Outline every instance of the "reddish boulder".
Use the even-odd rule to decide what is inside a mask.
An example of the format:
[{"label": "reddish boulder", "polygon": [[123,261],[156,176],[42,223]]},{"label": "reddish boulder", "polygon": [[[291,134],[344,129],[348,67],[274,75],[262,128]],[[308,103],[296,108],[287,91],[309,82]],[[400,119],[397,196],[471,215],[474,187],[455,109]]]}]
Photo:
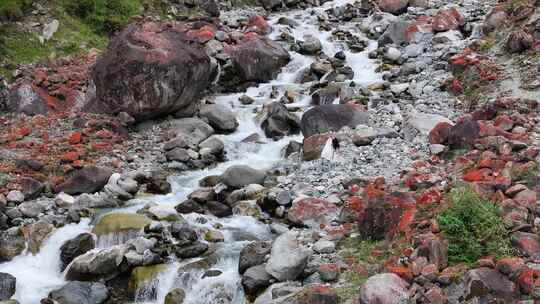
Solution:
[{"label": "reddish boulder", "polygon": [[478,122],[470,118],[466,118],[456,123],[450,130],[450,133],[448,139],[448,144],[453,148],[464,148],[469,147],[474,145],[475,141],[479,138],[480,134],[480,126]]},{"label": "reddish boulder", "polygon": [[398,15],[405,12],[409,3],[409,0],[378,0],[378,5],[381,10],[381,11],[389,13],[396,15]]},{"label": "reddish boulder", "polygon": [[111,170],[107,168],[98,167],[94,166],[87,166],[82,169],[78,171],[70,178],[68,180],[57,187],[56,192],[64,192],[71,195],[75,195],[85,193],[93,193],[101,190],[108,182],[109,178],[112,174]]},{"label": "reddish boulder", "polygon": [[332,203],[315,198],[304,198],[292,203],[292,207],[288,210],[287,219],[295,224],[316,228],[323,228],[329,225],[334,220],[338,219],[338,208]]},{"label": "reddish boulder", "polygon": [[391,273],[383,273],[371,277],[361,286],[359,304],[391,304],[408,303],[409,298],[408,283],[395,274]]},{"label": "reddish boulder", "polygon": [[439,122],[429,133],[429,142],[432,144],[444,144],[447,140],[450,134],[450,129],[451,131],[452,126],[450,123],[446,122]]},{"label": "reddish boulder", "polygon": [[527,233],[521,232],[515,232],[512,236],[512,242],[513,246],[517,248],[522,254],[535,260],[538,261],[540,260],[540,243],[536,234]]},{"label": "reddish boulder", "polygon": [[454,8],[449,9],[443,9],[438,12],[433,18],[432,27],[434,32],[442,32],[450,30],[455,30],[460,26],[464,24],[464,20],[460,13]]},{"label": "reddish boulder", "polygon": [[495,9],[489,13],[486,17],[484,21],[483,27],[483,31],[486,35],[487,34],[491,33],[498,29],[507,24],[508,20],[508,15],[504,10],[500,9]]},{"label": "reddish boulder", "polygon": [[316,134],[304,139],[303,144],[303,159],[307,161],[318,159],[320,158],[323,149],[330,136],[327,132],[324,134]]},{"label": "reddish boulder", "polygon": [[513,300],[517,295],[517,290],[515,284],[512,282],[505,276],[496,270],[484,267],[482,268],[472,269],[466,273],[464,277],[465,299],[469,300],[475,297],[483,297],[489,295],[502,299]]},{"label": "reddish boulder", "polygon": [[202,95],[213,79],[214,72],[209,58],[205,53],[200,45],[191,41],[179,26],[170,27],[165,24],[149,22],[131,24],[117,36],[111,40],[107,50],[98,59],[91,72],[91,76],[94,86],[91,88],[88,101],[82,110],[113,114],[125,112],[139,121],[181,111],[192,113],[194,105]]},{"label": "reddish boulder", "polygon": [[535,269],[525,268],[520,274],[517,280],[517,283],[521,291],[522,292],[526,294],[531,294],[540,287],[540,269]]},{"label": "reddish boulder", "polygon": [[519,258],[504,258],[497,261],[496,265],[496,269],[500,272],[506,275],[511,275],[517,272],[523,268],[525,264],[523,259]]}]

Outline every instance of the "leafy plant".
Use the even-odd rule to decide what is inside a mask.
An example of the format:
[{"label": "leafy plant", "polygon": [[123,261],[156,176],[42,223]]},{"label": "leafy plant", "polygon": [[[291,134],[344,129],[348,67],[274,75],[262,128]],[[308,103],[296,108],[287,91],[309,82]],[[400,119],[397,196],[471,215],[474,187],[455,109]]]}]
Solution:
[{"label": "leafy plant", "polygon": [[492,255],[498,258],[513,255],[514,251],[510,243],[510,240],[504,227],[502,220],[499,215],[499,208],[494,204],[479,197],[475,192],[470,189],[455,189],[451,194],[452,206],[441,213],[437,218],[440,227],[447,237],[449,241],[449,249],[448,251],[450,264],[466,263],[471,264],[475,262],[480,258],[484,256]]}]

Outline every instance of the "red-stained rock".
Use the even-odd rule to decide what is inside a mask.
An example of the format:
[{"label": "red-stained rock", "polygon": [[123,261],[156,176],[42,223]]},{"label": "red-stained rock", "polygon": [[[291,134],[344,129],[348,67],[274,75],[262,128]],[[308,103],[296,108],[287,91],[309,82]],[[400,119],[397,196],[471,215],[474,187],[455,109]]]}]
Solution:
[{"label": "red-stained rock", "polygon": [[499,115],[496,119],[494,123],[495,126],[501,128],[502,130],[509,131],[513,128],[514,124],[514,121],[507,115]]},{"label": "red-stained rock", "polygon": [[517,279],[517,282],[518,286],[522,293],[528,294],[532,294],[534,290],[540,287],[540,269],[534,269],[526,268],[521,272]]},{"label": "red-stained rock", "polygon": [[292,207],[288,210],[287,219],[294,224],[308,226],[314,228],[323,228],[329,224],[338,217],[338,208],[332,203],[315,198],[304,198],[297,201],[293,202]]},{"label": "red-stained rock", "polygon": [[342,208],[341,212],[340,217],[341,220],[347,222],[352,222],[358,219],[359,216],[361,215],[365,208],[365,205],[363,201],[360,197],[356,196],[352,196],[346,199],[346,201]]},{"label": "red-stained rock", "polygon": [[511,275],[515,273],[523,268],[525,264],[523,259],[519,258],[504,258],[497,261],[496,265],[496,269],[500,272],[506,275]]},{"label": "red-stained rock", "polygon": [[466,118],[456,123],[451,129],[448,139],[448,144],[453,148],[464,148],[469,147],[474,145],[475,141],[480,135],[480,127],[479,123],[471,118]]},{"label": "red-stained rock", "polygon": [[538,200],[538,196],[536,192],[528,189],[523,189],[525,190],[520,191],[515,195],[514,200],[514,201],[520,205],[525,207],[534,205],[537,201]]},{"label": "red-stained rock", "polygon": [[440,202],[442,198],[442,194],[440,190],[436,187],[432,187],[423,191],[420,196],[417,197],[416,202],[421,205],[430,204],[435,204]]},{"label": "red-stained rock", "polygon": [[430,131],[429,136],[429,142],[432,144],[444,144],[447,140],[450,134],[450,131],[452,127],[452,125],[447,122],[440,122]]},{"label": "red-stained rock", "polygon": [[408,282],[411,282],[413,278],[413,277],[412,273],[409,268],[400,266],[387,266],[386,269],[389,272],[397,275],[404,280]]},{"label": "red-stained rock", "polygon": [[491,169],[486,168],[482,169],[469,171],[465,174],[463,175],[462,179],[465,181],[469,182],[473,182],[488,181],[493,180],[493,173]]},{"label": "red-stained rock", "polygon": [[321,155],[323,149],[330,136],[327,132],[324,134],[316,134],[304,139],[303,144],[303,158],[307,161],[312,160],[319,159]]},{"label": "red-stained rock", "polygon": [[540,243],[536,234],[527,233],[521,232],[515,232],[512,236],[512,244],[523,254],[535,260],[540,260]]},{"label": "red-stained rock", "polygon": [[460,14],[454,7],[450,9],[443,9],[438,12],[433,18],[432,27],[433,25],[433,31],[438,32],[442,32],[456,29],[460,26],[464,24],[464,18]]},{"label": "red-stained rock", "polygon": [[486,35],[487,34],[491,33],[500,28],[508,23],[508,14],[503,10],[505,9],[498,8],[494,8],[486,17],[484,21],[483,27],[483,31]]},{"label": "red-stained rock", "polygon": [[70,144],[77,144],[81,142],[82,138],[82,133],[80,131],[76,131],[72,133],[69,139]]},{"label": "red-stained rock", "polygon": [[248,27],[252,29],[256,32],[260,34],[264,35],[268,33],[270,29],[268,24],[266,20],[262,16],[258,15],[253,15],[255,16],[250,17],[248,23]]},{"label": "red-stained rock", "polygon": [[493,259],[491,258],[482,258],[478,260],[477,260],[475,265],[478,269],[480,267],[495,268],[495,264]]},{"label": "red-stained rock", "polygon": [[97,132],[96,131],[96,136],[102,139],[109,139],[113,137],[113,133],[108,130],[101,130]]},{"label": "red-stained rock", "polygon": [[79,154],[77,152],[71,151],[72,152],[67,152],[65,153],[61,156],[61,160],[67,162],[72,162],[78,159],[79,158]]},{"label": "red-stained rock", "polygon": [[428,291],[425,292],[425,296],[429,304],[444,304],[448,302],[448,300],[441,288],[435,285],[430,287]]}]

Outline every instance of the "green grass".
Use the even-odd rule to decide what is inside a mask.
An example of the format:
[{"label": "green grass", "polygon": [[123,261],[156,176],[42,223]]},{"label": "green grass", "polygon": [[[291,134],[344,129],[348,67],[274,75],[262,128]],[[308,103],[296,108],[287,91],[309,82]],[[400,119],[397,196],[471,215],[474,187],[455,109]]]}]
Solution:
[{"label": "green grass", "polygon": [[118,30],[127,25],[132,17],[140,12],[141,3],[140,0],[59,0],[62,8],[69,14],[74,17],[79,18],[91,28],[94,32],[102,34],[110,33]]},{"label": "green grass", "polygon": [[28,6],[29,2],[28,0],[0,0],[0,21],[15,21],[20,19],[23,15],[25,8]]},{"label": "green grass", "polygon": [[486,256],[493,256],[499,258],[513,255],[514,251],[511,246],[507,232],[499,215],[499,207],[489,201],[482,199],[470,189],[454,189],[451,194],[452,204],[450,208],[443,211],[437,218],[440,227],[447,237],[449,241],[449,251],[448,249],[449,263],[453,265],[461,263],[473,264],[480,258]]}]

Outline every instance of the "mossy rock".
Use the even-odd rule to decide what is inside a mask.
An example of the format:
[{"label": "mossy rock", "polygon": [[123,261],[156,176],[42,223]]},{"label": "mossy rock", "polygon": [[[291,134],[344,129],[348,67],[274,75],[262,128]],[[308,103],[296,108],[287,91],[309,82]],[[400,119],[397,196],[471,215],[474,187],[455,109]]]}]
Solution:
[{"label": "mossy rock", "polygon": [[145,266],[140,266],[133,269],[130,278],[128,285],[128,290],[130,294],[134,294],[138,288],[142,286],[146,283],[156,279],[159,274],[167,270],[167,264],[157,264],[159,265]]},{"label": "mossy rock", "polygon": [[104,235],[112,233],[130,230],[139,230],[150,224],[151,220],[144,215],[128,213],[112,213],[104,216],[100,219],[93,229],[92,232],[97,235]]}]

